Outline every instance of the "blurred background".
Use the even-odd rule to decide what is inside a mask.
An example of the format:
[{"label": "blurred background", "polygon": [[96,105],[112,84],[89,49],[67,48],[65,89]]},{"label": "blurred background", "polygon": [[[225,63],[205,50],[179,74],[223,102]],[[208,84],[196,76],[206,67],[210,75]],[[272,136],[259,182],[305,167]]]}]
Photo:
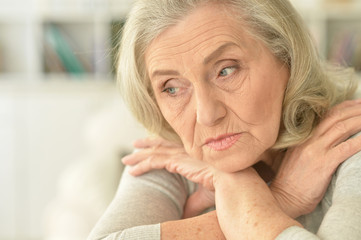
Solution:
[{"label": "blurred background", "polygon": [[[133,0],[0,0],[0,195],[0,240],[80,240],[85,238],[114,195],[122,169],[120,162],[121,156],[132,150],[131,142],[146,135],[144,129],[135,122],[124,105],[116,88],[114,72],[114,55],[122,26]],[[361,0],[292,0],[294,4],[306,21],[313,35],[321,56],[333,62],[354,67],[361,72]]]}]

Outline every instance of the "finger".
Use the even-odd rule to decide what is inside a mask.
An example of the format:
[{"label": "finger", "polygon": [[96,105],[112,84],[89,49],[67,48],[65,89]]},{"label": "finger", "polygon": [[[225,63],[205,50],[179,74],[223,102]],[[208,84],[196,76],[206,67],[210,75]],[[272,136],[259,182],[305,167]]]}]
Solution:
[{"label": "finger", "polygon": [[146,138],[142,139],[139,139],[132,143],[135,148],[150,148],[160,146],[167,146],[171,147],[176,146],[181,146],[180,144],[168,141],[161,138]]},{"label": "finger", "polygon": [[133,165],[137,164],[142,161],[143,161],[153,155],[155,155],[159,153],[162,154],[166,154],[169,156],[182,153],[184,152],[182,148],[178,148],[164,147],[161,146],[154,149],[155,148],[150,148],[142,149],[141,151],[135,152],[122,158],[122,163],[126,165]]},{"label": "finger", "polygon": [[350,137],[355,134],[361,131],[361,116],[357,116],[336,123],[319,139],[324,139],[328,142],[328,146],[325,147],[331,148],[336,146]]},{"label": "finger", "polygon": [[193,165],[193,161],[187,160],[188,156],[186,155],[173,154],[169,155],[168,153],[153,153],[134,164],[130,170],[130,174],[137,176],[141,175],[154,169],[165,169],[172,173],[177,173],[182,175],[186,177],[186,175],[197,171],[197,164]]},{"label": "finger", "polygon": [[326,151],[333,148],[343,142],[350,137],[355,134],[361,131],[361,115],[355,117],[347,118],[341,121],[335,122],[335,124],[328,129],[323,135],[319,136],[314,135],[311,140],[316,144],[317,149],[313,149],[318,152],[322,151]]},{"label": "finger", "polygon": [[358,152],[361,151],[361,135],[358,135],[343,142],[339,144],[332,149],[331,149],[329,153],[333,160],[334,160],[335,168],[336,169],[338,165],[346,160]]},{"label": "finger", "polygon": [[178,155],[170,156],[166,154],[156,154],[158,155],[153,155],[146,159],[133,166],[129,172],[131,175],[138,176],[153,169],[165,169],[171,173],[176,173],[181,175],[189,180],[202,185],[205,188],[211,191],[214,191],[213,179],[214,173],[217,170],[208,164],[204,162],[190,158],[188,155]]},{"label": "finger", "polygon": [[134,165],[129,169],[129,173],[134,176],[139,176],[145,173],[155,169],[162,169],[166,168],[166,166],[171,159],[159,154],[156,155],[154,154],[152,155],[140,162]]},{"label": "finger", "polygon": [[314,132],[314,136],[320,136],[326,133],[336,122],[344,120],[352,117],[359,116],[361,115],[361,99],[356,99],[358,100],[354,100],[346,101],[332,108],[329,112],[317,127]]},{"label": "finger", "polygon": [[183,157],[185,158],[174,160],[176,161],[171,161],[166,165],[166,169],[170,172],[179,174],[191,181],[202,185],[206,189],[211,190],[209,191],[214,191],[213,177],[218,170],[207,163],[199,160],[195,160],[189,157]]}]

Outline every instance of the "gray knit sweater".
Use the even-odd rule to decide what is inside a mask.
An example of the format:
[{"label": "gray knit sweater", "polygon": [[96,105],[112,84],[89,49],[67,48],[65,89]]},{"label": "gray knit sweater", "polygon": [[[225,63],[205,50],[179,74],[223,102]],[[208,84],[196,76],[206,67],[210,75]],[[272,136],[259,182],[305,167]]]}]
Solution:
[{"label": "gray knit sweater", "polygon": [[[95,240],[104,239],[109,240],[132,239],[160,240],[160,223],[166,221],[180,219],[183,211],[183,207],[188,196],[194,192],[196,188],[195,184],[176,174],[171,174],[164,170],[156,170],[139,177],[133,177],[127,173],[127,168],[122,177],[116,196],[89,236],[88,240]],[[290,227],[283,231],[276,239],[281,240],[314,240],[318,239],[361,240],[361,151],[342,164],[334,175],[323,199],[314,211],[297,219],[304,227]]]}]

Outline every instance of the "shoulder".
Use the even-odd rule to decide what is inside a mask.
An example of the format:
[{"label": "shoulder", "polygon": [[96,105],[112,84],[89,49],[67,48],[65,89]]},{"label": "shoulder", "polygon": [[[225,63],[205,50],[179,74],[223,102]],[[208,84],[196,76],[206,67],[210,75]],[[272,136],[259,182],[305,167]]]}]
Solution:
[{"label": "shoulder", "polygon": [[[361,190],[360,186],[361,182],[361,150],[355,154],[342,163],[338,168],[333,177],[332,184],[334,188],[335,193],[337,193],[337,196],[347,196],[353,193],[359,195],[361,198]],[[353,136],[353,137],[361,135],[361,132]]]},{"label": "shoulder", "polygon": [[179,195],[175,193],[182,191],[184,195],[188,195],[194,192],[196,188],[196,184],[188,180],[182,176],[178,174],[171,173],[163,169],[159,170],[153,170],[140,176],[135,177],[129,174],[128,171],[130,167],[128,166],[124,169],[124,173],[119,184],[128,189],[140,188],[144,188],[162,191],[163,193],[167,193],[171,195]]},{"label": "shoulder", "polygon": [[324,214],[322,222],[317,234],[322,239],[329,239],[332,235],[332,239],[361,239],[361,230],[359,227],[361,223],[361,187],[360,189],[361,181],[361,152],[358,152],[341,164],[338,168],[334,175],[328,190],[322,202],[322,209]]},{"label": "shoulder", "polygon": [[[360,151],[355,154],[342,163],[338,168],[335,175],[338,177],[346,174],[345,173],[345,172],[350,173],[350,171],[354,173],[356,173],[355,169],[360,169],[361,167],[361,151]],[[352,138],[358,136],[358,137],[361,136],[361,132],[360,132],[350,137]],[[360,174],[361,176],[361,173]]]}]

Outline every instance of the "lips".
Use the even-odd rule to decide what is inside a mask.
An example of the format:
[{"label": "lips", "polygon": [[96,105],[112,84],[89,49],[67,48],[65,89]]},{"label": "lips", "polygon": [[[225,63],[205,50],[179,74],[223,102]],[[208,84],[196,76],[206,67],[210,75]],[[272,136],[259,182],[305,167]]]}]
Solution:
[{"label": "lips", "polygon": [[241,135],[242,134],[239,133],[235,134],[228,134],[222,135],[218,137],[215,139],[207,139],[205,143],[207,146],[216,151],[222,151],[227,149],[233,146],[233,144],[237,142]]}]

